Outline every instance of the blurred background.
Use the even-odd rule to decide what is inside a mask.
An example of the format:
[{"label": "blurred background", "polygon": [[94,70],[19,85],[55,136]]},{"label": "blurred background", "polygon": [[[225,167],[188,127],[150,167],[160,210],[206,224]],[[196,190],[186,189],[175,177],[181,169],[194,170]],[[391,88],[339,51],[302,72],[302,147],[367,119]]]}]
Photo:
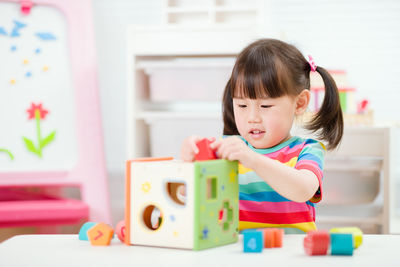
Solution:
[{"label": "blurred background", "polygon": [[[202,132],[198,127],[211,128],[220,127],[220,94],[224,88],[218,87],[220,92],[210,92],[211,97],[200,96],[195,100],[173,89],[165,95],[165,91],[177,80],[187,81],[175,86],[190,89],[190,75],[202,74],[196,79],[213,81],[223,85],[234,61],[235,54],[249,41],[260,37],[277,38],[295,45],[306,55],[312,55],[318,65],[330,70],[342,91],[342,106],[346,103],[346,121],[349,131],[340,149],[332,155],[325,178],[327,183],[325,189],[326,205],[321,204],[321,226],[360,225],[366,232],[377,233],[388,232],[387,226],[390,216],[399,216],[399,199],[393,190],[391,197],[385,196],[384,189],[389,193],[389,183],[384,180],[390,178],[392,187],[398,188],[400,171],[396,167],[400,162],[395,150],[399,149],[397,130],[400,118],[399,100],[400,80],[400,2],[395,0],[374,1],[370,0],[253,0],[249,1],[231,0],[192,1],[188,0],[93,0],[92,4],[102,124],[108,181],[110,193],[112,224],[122,220],[124,215],[124,194],[125,162],[127,158],[142,156],[178,156],[180,141],[186,134],[197,133],[209,135],[220,134],[221,129]],[[163,43],[158,43],[151,58],[138,50],[148,43],[150,54],[152,43],[144,37],[163,33],[170,26],[196,32],[200,29],[217,30],[224,36],[223,28],[238,29],[237,39],[244,43],[226,45],[226,51],[206,50],[213,45],[213,40],[204,38],[204,50],[187,54],[179,41],[185,39],[182,34],[176,41],[174,52],[169,52],[174,42],[170,41],[163,52]],[[314,76],[314,98],[309,112],[315,111],[321,102],[320,81]],[[5,235],[32,231],[21,229],[9,229]],[[181,115],[188,110],[195,112],[192,117]],[[131,91],[144,92],[145,97],[141,98]],[[75,191],[71,190],[67,194],[80,197]],[[205,65],[210,71],[201,73],[196,63],[203,72]],[[199,112],[206,112],[205,117],[198,116]],[[216,71],[221,71],[221,75],[215,78]],[[239,34],[248,32],[242,39]],[[74,231],[67,227],[65,232]]]}]

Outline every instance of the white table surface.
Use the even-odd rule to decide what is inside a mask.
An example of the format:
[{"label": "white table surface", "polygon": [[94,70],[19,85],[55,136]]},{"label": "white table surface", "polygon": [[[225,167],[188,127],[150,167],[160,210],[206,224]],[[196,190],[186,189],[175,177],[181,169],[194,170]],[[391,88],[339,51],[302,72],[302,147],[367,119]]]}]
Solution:
[{"label": "white table surface", "polygon": [[200,251],[195,251],[165,248],[137,246],[126,246],[115,238],[110,246],[101,247],[91,246],[89,242],[78,240],[78,235],[19,235],[0,243],[0,267],[23,266],[107,266],[113,267],[126,266],[132,267],[137,266],[219,266],[223,267],[240,266],[296,266],[318,267],[333,266],[337,267],[352,266],[400,266],[400,235],[364,235],[363,245],[355,251],[353,256],[309,256],[305,254],[303,247],[304,235],[284,235],[283,248],[264,249],[262,253],[243,253],[241,238],[238,243],[216,248]]}]

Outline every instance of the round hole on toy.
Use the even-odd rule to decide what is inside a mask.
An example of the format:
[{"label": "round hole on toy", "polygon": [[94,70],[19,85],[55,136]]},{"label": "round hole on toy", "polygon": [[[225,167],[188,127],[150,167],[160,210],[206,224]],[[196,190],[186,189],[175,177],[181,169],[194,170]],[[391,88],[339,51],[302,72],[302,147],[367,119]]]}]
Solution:
[{"label": "round hole on toy", "polygon": [[184,183],[172,182],[166,182],[167,192],[170,198],[176,203],[180,205],[185,205],[186,203],[186,186]]},{"label": "round hole on toy", "polygon": [[151,230],[156,230],[160,228],[163,220],[163,216],[159,208],[154,205],[147,205],[143,212],[143,221],[146,227]]}]

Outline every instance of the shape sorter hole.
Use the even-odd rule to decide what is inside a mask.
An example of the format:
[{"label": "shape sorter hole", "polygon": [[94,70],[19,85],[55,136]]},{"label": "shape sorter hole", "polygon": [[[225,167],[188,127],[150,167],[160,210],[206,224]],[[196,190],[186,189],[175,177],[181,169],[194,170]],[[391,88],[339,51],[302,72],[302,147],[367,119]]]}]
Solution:
[{"label": "shape sorter hole", "polygon": [[167,182],[167,184],[166,184],[168,196],[176,203],[184,206],[186,203],[186,185],[185,183],[171,182]]},{"label": "shape sorter hole", "polygon": [[154,205],[147,205],[143,212],[143,221],[146,227],[151,230],[156,230],[160,228],[162,224],[163,220],[163,216],[159,208]]},{"label": "shape sorter hole", "polygon": [[207,177],[206,188],[206,199],[209,200],[213,200],[217,198],[217,177],[209,177],[208,179]]},{"label": "shape sorter hole", "polygon": [[222,208],[219,210],[218,223],[223,226],[222,227],[224,231],[228,231],[230,227],[230,225],[233,221],[233,209],[230,205],[229,201],[227,200],[225,201],[224,202]]}]

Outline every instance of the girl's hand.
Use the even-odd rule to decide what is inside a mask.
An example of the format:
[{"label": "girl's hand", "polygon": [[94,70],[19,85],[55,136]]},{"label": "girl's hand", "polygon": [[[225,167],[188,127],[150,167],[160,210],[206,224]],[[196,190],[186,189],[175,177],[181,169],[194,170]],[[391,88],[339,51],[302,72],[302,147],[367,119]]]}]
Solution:
[{"label": "girl's hand", "polygon": [[[199,153],[199,150],[196,144],[198,142],[203,139],[203,137],[192,135],[185,139],[184,140],[182,144],[181,151],[181,159],[184,161],[189,162],[193,162],[197,153]],[[208,138],[210,141],[214,141],[215,139],[213,136],[212,138]]]},{"label": "girl's hand", "polygon": [[217,156],[222,159],[232,160],[238,160],[242,164],[247,167],[251,167],[251,159],[254,152],[238,137],[233,136],[224,139],[218,140],[210,144],[211,149],[216,149]]}]

